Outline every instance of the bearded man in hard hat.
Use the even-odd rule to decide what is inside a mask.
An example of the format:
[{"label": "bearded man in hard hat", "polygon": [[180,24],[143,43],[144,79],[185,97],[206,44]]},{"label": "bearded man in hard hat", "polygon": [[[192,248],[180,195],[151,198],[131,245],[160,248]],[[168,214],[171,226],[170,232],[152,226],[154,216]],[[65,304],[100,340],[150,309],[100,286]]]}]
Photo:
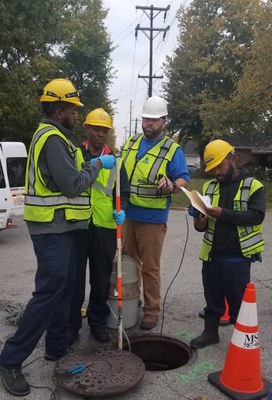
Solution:
[{"label": "bearded man in hard hat", "polygon": [[[91,289],[87,309],[87,317],[91,335],[99,342],[108,342],[110,338],[106,327],[107,319],[110,313],[110,309],[107,303],[110,289],[110,281],[116,249],[116,224],[122,224],[125,219],[125,212],[129,195],[129,184],[125,168],[121,165],[120,174],[120,187],[121,211],[117,213],[115,209],[115,195],[116,173],[115,168],[111,170],[102,169],[91,189],[91,196],[92,214],[87,232],[82,230],[77,232],[76,238],[77,242],[77,271],[71,306],[71,311],[68,332],[69,343],[72,344],[77,336],[82,324],[81,308],[85,298],[86,263],[89,258],[89,276]],[[85,133],[87,138],[80,146],[85,162],[93,161],[98,157],[105,155],[113,155],[112,151],[106,143],[112,124],[112,120],[109,114],[102,108],[97,108],[89,113],[84,122]]]},{"label": "bearded man in hard hat", "polygon": [[205,299],[207,304],[204,310],[205,328],[201,335],[191,340],[190,345],[197,350],[219,342],[218,330],[220,318],[225,313],[225,297],[229,306],[230,323],[235,323],[237,318],[245,289],[247,284],[250,280],[251,261],[261,261],[261,255],[264,245],[261,225],[265,216],[265,192],[262,183],[238,170],[233,146],[224,140],[214,140],[207,145],[204,152],[205,171],[213,174],[215,178],[204,183],[202,193],[211,197],[212,208],[205,208],[206,215],[200,214],[194,218],[194,226],[197,231],[205,231],[199,259],[203,260],[202,273]]},{"label": "bearded man in hard hat", "polygon": [[35,279],[35,290],[31,299],[27,305],[18,329],[14,336],[7,340],[0,356],[0,370],[5,388],[13,395],[22,396],[29,394],[30,388],[21,371],[22,364],[33,351],[45,330],[45,353],[44,358],[49,361],[55,361],[66,353],[68,346],[66,331],[67,326],[73,285],[76,268],[75,237],[76,229],[88,229],[88,221],[91,215],[90,198],[90,187],[97,177],[102,167],[112,169],[115,164],[115,158],[111,155],[98,157],[94,163],[87,163],[82,170],[83,157],[70,140],[73,134],[72,130],[75,124],[77,107],[82,106],[78,93],[72,83],[66,79],[54,79],[45,86],[40,99],[44,116],[32,139],[28,155],[25,188],[25,202],[24,217],[30,234],[37,260],[37,269]]},{"label": "bearded man in hard hat", "polygon": [[143,309],[144,315],[140,325],[141,329],[149,330],[155,327],[158,321],[160,310],[160,287],[161,283],[160,272],[160,259],[164,240],[167,228],[167,223],[172,194],[179,191],[180,186],[187,186],[189,175],[184,155],[180,146],[164,134],[167,112],[167,103],[162,97],[154,96],[147,99],[144,105],[142,115],[142,122],[143,134],[138,134],[128,139],[123,148],[122,158],[126,168],[130,182],[130,196],[126,219],[123,229],[123,251],[137,261],[140,281],[142,279],[143,289],[144,305]]}]

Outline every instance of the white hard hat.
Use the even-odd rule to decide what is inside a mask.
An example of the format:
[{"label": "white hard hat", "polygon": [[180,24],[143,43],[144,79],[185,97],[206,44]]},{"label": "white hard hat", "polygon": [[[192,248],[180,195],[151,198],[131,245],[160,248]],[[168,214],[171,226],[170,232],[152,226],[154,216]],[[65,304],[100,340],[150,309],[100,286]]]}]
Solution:
[{"label": "white hard hat", "polygon": [[160,118],[168,115],[167,107],[167,103],[166,100],[158,96],[153,96],[148,98],[144,104],[143,110],[142,113],[142,117],[147,118]]}]

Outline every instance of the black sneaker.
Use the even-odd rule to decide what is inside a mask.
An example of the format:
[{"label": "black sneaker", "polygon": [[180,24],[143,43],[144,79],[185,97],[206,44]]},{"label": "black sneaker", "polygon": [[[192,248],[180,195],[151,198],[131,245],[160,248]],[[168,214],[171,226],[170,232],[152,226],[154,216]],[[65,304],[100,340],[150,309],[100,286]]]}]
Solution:
[{"label": "black sneaker", "polygon": [[2,381],[4,386],[7,390],[10,393],[17,396],[22,396],[26,395],[30,393],[30,388],[28,383],[25,379],[22,373],[21,368],[13,369],[9,369],[2,366],[0,366],[0,372],[2,377]]}]

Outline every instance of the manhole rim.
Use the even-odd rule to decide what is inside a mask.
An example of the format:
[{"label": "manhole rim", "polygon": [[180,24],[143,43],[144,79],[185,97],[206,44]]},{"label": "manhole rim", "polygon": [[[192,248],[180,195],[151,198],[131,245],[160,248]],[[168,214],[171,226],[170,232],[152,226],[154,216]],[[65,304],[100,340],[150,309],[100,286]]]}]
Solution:
[{"label": "manhole rim", "polygon": [[[198,354],[197,350],[193,349],[188,343],[173,335],[162,335],[158,333],[145,333],[141,334],[136,334],[132,336],[129,337],[129,341],[131,346],[135,340],[134,344],[141,341],[138,339],[147,339],[145,340],[151,339],[150,342],[155,342],[157,341],[152,339],[162,340],[163,342],[167,342],[163,339],[167,339],[171,342],[168,344],[177,344],[180,349],[184,349],[188,351],[189,360],[183,365],[173,369],[172,370],[176,370],[192,365],[196,360],[198,358]],[[148,372],[154,373],[159,371],[146,370],[146,374]],[[126,350],[130,347],[126,344],[127,348],[123,346],[124,350]],[[165,372],[166,370],[165,371],[161,371],[161,372]],[[170,368],[169,371],[171,371],[171,370]]]}]

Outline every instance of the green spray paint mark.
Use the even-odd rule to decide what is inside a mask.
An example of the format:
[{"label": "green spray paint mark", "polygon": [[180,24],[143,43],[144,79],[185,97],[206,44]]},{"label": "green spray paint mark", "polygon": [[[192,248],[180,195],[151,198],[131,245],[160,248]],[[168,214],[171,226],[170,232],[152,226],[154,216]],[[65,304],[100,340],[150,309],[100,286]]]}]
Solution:
[{"label": "green spray paint mark", "polygon": [[182,331],[178,333],[178,336],[182,337],[185,340],[189,341],[195,337],[196,336],[196,332],[188,331]]},{"label": "green spray paint mark", "polygon": [[192,367],[190,371],[189,371],[185,374],[179,374],[179,378],[185,383],[188,383],[196,380],[205,375],[209,372],[213,370],[214,370],[214,365],[213,363],[208,361],[204,361],[197,364],[193,367]]}]

